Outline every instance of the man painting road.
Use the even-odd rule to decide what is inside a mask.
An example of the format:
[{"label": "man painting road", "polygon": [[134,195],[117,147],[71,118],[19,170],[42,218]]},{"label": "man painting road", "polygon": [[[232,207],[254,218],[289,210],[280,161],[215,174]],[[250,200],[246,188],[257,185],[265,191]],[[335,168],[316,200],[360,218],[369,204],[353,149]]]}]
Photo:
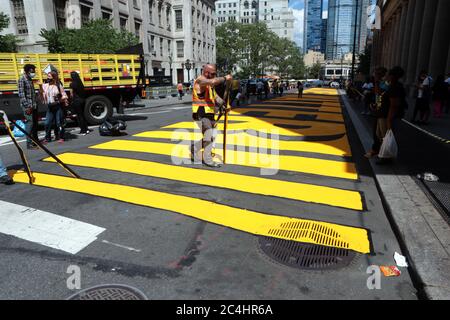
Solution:
[{"label": "man painting road", "polygon": [[[195,80],[193,90],[193,101],[192,106],[193,118],[201,130],[202,131],[203,139],[195,143],[192,151],[193,155],[193,159],[196,163],[202,161],[207,167],[218,168],[222,165],[213,161],[212,151],[214,144],[214,139],[213,130],[216,125],[216,114],[225,107],[225,102],[216,94],[215,87],[233,79],[231,75],[224,77],[216,78],[216,66],[214,65],[208,64],[204,66],[202,75]],[[202,146],[204,149],[203,156],[201,156],[201,152]]]}]

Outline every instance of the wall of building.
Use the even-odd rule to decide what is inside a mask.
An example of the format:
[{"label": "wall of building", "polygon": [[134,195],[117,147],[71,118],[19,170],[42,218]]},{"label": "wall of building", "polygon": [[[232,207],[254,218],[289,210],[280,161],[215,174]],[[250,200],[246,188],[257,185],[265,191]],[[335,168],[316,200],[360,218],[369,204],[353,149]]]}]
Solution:
[{"label": "wall of building", "polygon": [[406,73],[404,81],[408,88],[412,88],[421,70],[427,70],[433,78],[450,72],[450,39],[449,35],[450,23],[448,16],[450,9],[450,0],[392,0],[387,2],[378,1],[381,11],[381,30],[375,30],[373,39],[372,68],[379,66],[384,66],[388,68],[398,65],[405,69]]},{"label": "wall of building", "polygon": [[232,20],[234,20],[238,22],[250,24],[250,23],[263,22],[267,24],[268,28],[279,36],[294,41],[294,18],[292,10],[289,7],[289,0],[217,0],[216,5],[217,23],[220,24]]},{"label": "wall of building", "polygon": [[[20,50],[26,52],[46,52],[44,40],[38,35],[41,29],[55,29],[58,25],[73,28],[80,27],[84,21],[95,19],[106,18],[112,19],[115,28],[123,28],[138,35],[144,48],[147,65],[147,70],[150,75],[173,75],[174,82],[181,80],[187,81],[192,79],[201,72],[202,66],[207,63],[215,63],[215,11],[214,0],[100,0],[96,1],[80,0],[1,0],[7,3],[5,13],[11,16],[12,26],[3,33],[19,34],[19,30],[15,22],[15,12],[13,6],[14,1],[23,1],[28,32],[20,36],[24,41]],[[182,65],[188,58],[195,66],[189,73]],[[177,28],[177,11],[181,12],[181,28]],[[177,53],[177,42],[182,43],[181,49]],[[64,8],[62,14],[56,8]]]}]

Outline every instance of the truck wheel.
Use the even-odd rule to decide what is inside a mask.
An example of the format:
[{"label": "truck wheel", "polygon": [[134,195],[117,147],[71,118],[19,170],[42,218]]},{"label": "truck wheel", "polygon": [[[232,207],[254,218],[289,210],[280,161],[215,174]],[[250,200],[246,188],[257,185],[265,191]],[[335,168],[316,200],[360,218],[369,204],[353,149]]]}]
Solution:
[{"label": "truck wheel", "polygon": [[97,125],[103,123],[107,119],[113,115],[113,106],[111,101],[107,97],[98,95],[96,96],[92,96],[87,99],[86,102],[84,113],[87,122],[91,125]]}]

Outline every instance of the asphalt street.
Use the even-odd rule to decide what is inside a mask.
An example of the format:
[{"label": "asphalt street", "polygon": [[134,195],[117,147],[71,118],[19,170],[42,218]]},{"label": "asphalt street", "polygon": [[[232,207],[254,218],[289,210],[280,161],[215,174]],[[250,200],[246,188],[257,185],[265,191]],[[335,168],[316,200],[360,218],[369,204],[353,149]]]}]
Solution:
[{"label": "asphalt street", "polygon": [[[402,252],[383,208],[369,163],[363,156],[364,152],[349,118],[342,110],[336,90],[311,90],[300,100],[293,94],[234,109],[230,116],[226,165],[216,170],[189,162],[189,148],[193,127],[190,106],[180,105],[129,111],[122,118],[128,122],[127,135],[119,137],[101,137],[97,130],[85,137],[73,135],[65,144],[50,143],[49,148],[69,165],[83,179],[74,179],[41,151],[26,151],[36,181],[34,186],[28,184],[16,148],[2,135],[0,142],[0,154],[17,183],[10,187],[0,186],[1,215],[8,210],[9,215],[3,215],[8,222],[0,231],[0,299],[64,299],[78,291],[67,288],[69,266],[78,266],[81,271],[81,289],[103,284],[125,284],[138,288],[150,299],[305,299],[417,299],[416,290],[406,267],[399,277],[381,277],[381,289],[370,290],[367,286],[369,266],[395,266],[393,254]],[[296,242],[348,249],[357,254],[349,266],[335,270],[301,270],[280,264],[268,257],[261,248],[259,240],[265,235]],[[278,153],[254,160],[255,146]],[[253,134],[275,129],[280,137]],[[307,225],[317,231],[302,232],[294,225]],[[223,155],[220,135],[215,149],[218,157]],[[25,207],[39,210],[30,218]]]}]

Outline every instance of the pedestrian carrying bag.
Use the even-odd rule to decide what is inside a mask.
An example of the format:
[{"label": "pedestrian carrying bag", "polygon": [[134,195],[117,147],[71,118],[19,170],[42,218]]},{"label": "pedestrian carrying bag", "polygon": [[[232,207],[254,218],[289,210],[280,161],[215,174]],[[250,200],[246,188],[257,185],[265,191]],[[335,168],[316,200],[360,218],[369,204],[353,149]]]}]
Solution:
[{"label": "pedestrian carrying bag", "polygon": [[378,157],[384,159],[392,159],[397,157],[398,151],[398,146],[394,135],[392,130],[388,130],[388,131],[383,141]]},{"label": "pedestrian carrying bag", "polygon": [[25,130],[25,123],[21,120],[17,120],[15,123],[15,125],[13,131],[13,135],[18,138],[20,137],[24,137],[26,135],[21,131],[16,127],[18,126],[24,130]]}]

